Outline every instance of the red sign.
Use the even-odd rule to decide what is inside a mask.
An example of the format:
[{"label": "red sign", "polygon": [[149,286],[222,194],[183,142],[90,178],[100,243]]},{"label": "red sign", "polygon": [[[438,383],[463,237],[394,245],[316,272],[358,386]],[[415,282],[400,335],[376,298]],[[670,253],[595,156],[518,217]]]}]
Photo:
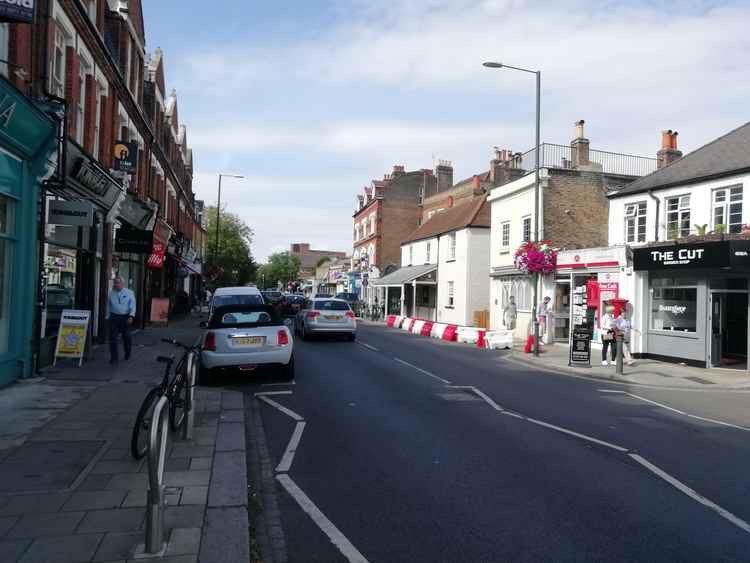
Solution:
[{"label": "red sign", "polygon": [[166,245],[160,241],[154,239],[152,251],[147,261],[148,268],[162,268],[164,264],[165,259]]}]

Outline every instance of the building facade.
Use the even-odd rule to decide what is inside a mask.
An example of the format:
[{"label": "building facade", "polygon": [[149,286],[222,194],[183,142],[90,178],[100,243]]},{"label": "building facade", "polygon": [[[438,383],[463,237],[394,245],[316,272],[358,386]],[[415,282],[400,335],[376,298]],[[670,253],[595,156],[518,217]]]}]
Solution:
[{"label": "building facade", "polygon": [[321,261],[325,259],[332,260],[342,259],[347,256],[345,252],[324,250],[319,250],[311,249],[310,243],[293,243],[290,247],[290,253],[298,258],[300,262],[299,278],[303,280],[314,280],[316,269]]}]

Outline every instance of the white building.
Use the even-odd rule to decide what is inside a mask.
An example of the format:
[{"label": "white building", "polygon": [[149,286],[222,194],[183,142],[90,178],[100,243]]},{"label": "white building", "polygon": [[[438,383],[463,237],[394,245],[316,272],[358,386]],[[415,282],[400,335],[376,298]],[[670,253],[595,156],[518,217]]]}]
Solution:
[{"label": "white building", "polygon": [[750,122],[711,142],[682,158],[676,143],[677,133],[663,132],[662,148],[659,152],[660,169],[620,190],[611,199],[609,218],[609,245],[627,244],[633,247],[634,289],[629,297],[633,305],[633,350],[649,356],[676,359],[703,366],[747,367],[748,333],[748,281],[750,277],[750,229],[745,227],[750,221],[750,206],[743,204],[750,187]]},{"label": "white building", "polygon": [[402,314],[447,323],[465,326],[474,326],[474,313],[488,311],[489,281],[487,277],[490,246],[490,206],[482,194],[470,201],[435,214],[408,237],[401,245],[401,269],[378,279],[376,284],[387,288],[388,292],[399,292],[401,301],[400,311],[388,310],[387,314]]}]

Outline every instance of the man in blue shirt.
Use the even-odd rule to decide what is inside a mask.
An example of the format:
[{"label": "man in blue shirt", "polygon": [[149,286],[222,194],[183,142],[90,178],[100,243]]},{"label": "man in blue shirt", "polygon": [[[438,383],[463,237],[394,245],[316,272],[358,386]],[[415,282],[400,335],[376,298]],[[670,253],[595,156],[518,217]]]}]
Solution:
[{"label": "man in blue shirt", "polygon": [[124,284],[122,278],[116,277],[113,282],[113,287],[108,296],[107,305],[107,317],[110,327],[110,364],[117,364],[118,360],[118,347],[117,340],[119,334],[122,334],[124,344],[125,360],[130,358],[132,346],[132,341],[130,331],[130,327],[133,321],[136,310],[136,302],[134,294],[130,289],[124,288]]}]

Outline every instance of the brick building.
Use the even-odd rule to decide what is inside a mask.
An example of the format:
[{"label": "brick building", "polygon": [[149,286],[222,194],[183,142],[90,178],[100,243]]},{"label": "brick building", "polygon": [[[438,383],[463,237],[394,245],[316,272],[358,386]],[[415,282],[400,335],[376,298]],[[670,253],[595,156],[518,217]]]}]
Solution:
[{"label": "brick building", "polygon": [[39,262],[33,266],[41,280],[34,301],[43,305],[29,308],[35,326],[28,334],[38,366],[51,362],[62,309],[86,309],[91,311],[91,335],[100,340],[105,337],[104,319],[106,298],[112,277],[119,276],[135,291],[138,303],[136,325],[142,325],[149,316],[151,297],[175,298],[197,288],[206,233],[196,219],[194,196],[192,189],[193,162],[184,127],[179,123],[176,94],[166,96],[162,53],[147,54],[141,0],[52,0],[35,3],[27,20],[0,24],[0,54],[7,54],[0,69],[14,95],[20,95],[55,121],[61,139],[51,160],[57,163],[34,189],[34,197],[42,204],[44,228],[30,235],[38,248]]},{"label": "brick building", "polygon": [[319,262],[325,258],[332,260],[347,258],[347,253],[338,251],[316,250],[311,248],[309,243],[292,243],[290,249],[290,253],[300,259],[300,270],[299,275],[300,279],[309,280],[315,278],[315,272]]}]

